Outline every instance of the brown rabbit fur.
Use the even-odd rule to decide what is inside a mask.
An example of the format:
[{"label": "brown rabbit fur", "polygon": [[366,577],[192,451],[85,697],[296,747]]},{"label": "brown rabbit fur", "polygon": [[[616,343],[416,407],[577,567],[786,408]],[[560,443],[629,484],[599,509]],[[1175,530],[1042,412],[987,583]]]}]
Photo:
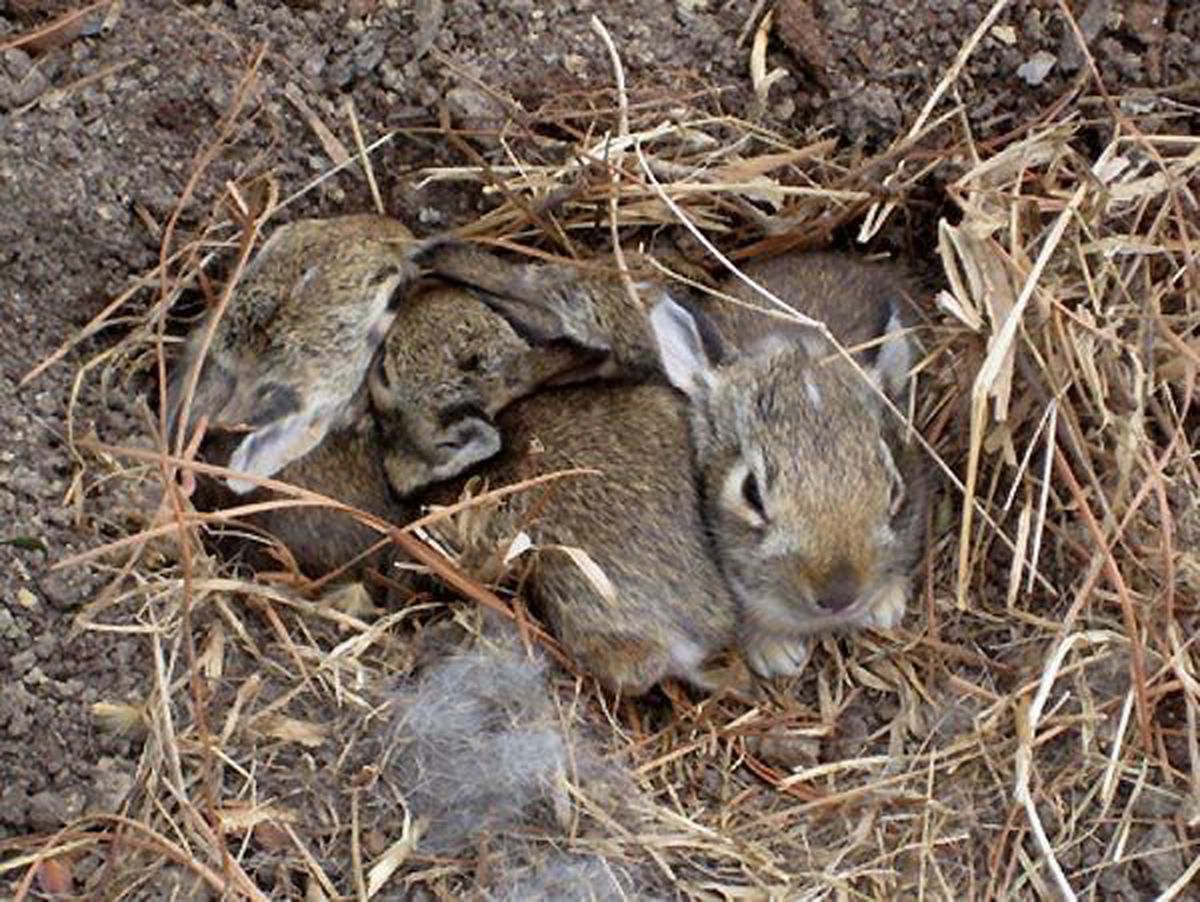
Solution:
[{"label": "brown rabbit fur", "polygon": [[587,355],[562,341],[534,349],[503,319],[490,311],[461,287],[435,283],[418,287],[403,304],[369,380],[372,402],[383,429],[383,464],[393,490],[405,498],[431,484],[457,476],[471,466],[489,458],[501,449],[501,436],[492,418],[505,406],[582,364]]},{"label": "brown rabbit fur", "polygon": [[[576,468],[598,470],[596,474],[569,475],[502,500],[475,538],[474,553],[501,551],[521,529],[531,537],[537,554],[531,586],[556,636],[582,668],[615,690],[638,695],[670,675],[710,689],[716,680],[707,665],[712,656],[734,644],[736,604],[716,563],[702,519],[700,501],[691,469],[685,407],[667,385],[589,385],[547,389],[506,409],[498,418],[506,442],[503,454],[483,468],[491,485],[502,485],[537,475]],[[444,502],[454,496],[453,489],[439,488],[432,493]],[[581,552],[604,574],[597,577],[577,556]]]},{"label": "brown rabbit fur", "polygon": [[[397,322],[370,386],[374,413],[366,418],[349,399],[340,415],[352,422],[279,475],[396,519],[408,511],[378,487],[385,473],[404,495],[442,473],[443,451],[452,463],[489,453],[494,414],[542,382],[575,379],[604,354],[606,364],[591,371],[644,376],[649,368],[662,373],[675,386],[596,383],[547,391],[513,405],[497,416],[507,449],[504,459],[483,469],[494,482],[520,475],[529,446],[542,447],[536,468],[594,467],[606,475],[574,477],[556,487],[553,501],[534,519],[529,497],[512,499],[489,527],[493,541],[526,527],[539,547],[535,589],[555,630],[583,665],[616,688],[638,693],[668,674],[708,685],[704,661],[738,637],[748,662],[763,675],[795,673],[807,658],[807,635],[839,626],[893,625],[903,612],[923,495],[917,469],[901,438],[903,430],[881,407],[878,388],[898,398],[907,386],[908,342],[897,326],[902,279],[851,258],[792,256],[777,274],[764,269],[759,278],[803,312],[819,312],[843,341],[888,339],[858,357],[874,386],[813,332],[770,318],[763,328],[758,314],[720,312],[703,301],[690,313],[658,286],[641,286],[654,300],[648,318],[612,280],[575,280],[562,268],[495,266],[481,287],[459,273],[457,290],[410,291],[397,307]],[[345,549],[373,542],[376,533],[340,515],[317,511],[307,518],[282,510],[265,524],[283,536],[304,567],[324,568]],[[422,309],[481,301],[501,313],[511,326],[446,329],[445,314],[423,316]],[[423,348],[443,350],[442,365],[473,372],[448,399],[430,388],[440,381]],[[606,576],[591,575],[564,547],[580,549]],[[422,252],[420,262],[439,272],[436,253]],[[405,460],[429,474],[411,482]],[[427,501],[454,491],[443,484],[425,495]],[[332,534],[330,516],[352,525]],[[448,429],[450,438],[438,449],[436,429]],[[480,341],[488,350],[481,357],[470,349]],[[419,430],[433,423],[432,444]],[[454,432],[466,420],[465,441]]]},{"label": "brown rabbit fur", "polygon": [[[394,524],[404,524],[416,510],[392,496],[382,466],[382,442],[378,426],[364,410],[363,415],[350,426],[330,432],[319,445],[272,477],[277,481],[315,492]],[[246,542],[240,537],[217,543],[221,552],[240,559],[256,570],[277,568],[280,564],[266,552],[271,538],[284,546],[305,576],[319,578],[347,564],[378,542],[384,534],[347,513],[322,506],[294,506],[259,512],[241,519],[246,528],[264,535],[264,542]],[[291,497],[261,487],[246,494],[235,493],[222,479],[198,478],[192,503],[200,510],[215,510]],[[361,578],[367,570],[386,573],[398,556],[389,545],[350,570],[349,578]],[[237,437],[217,434],[206,442],[206,453],[213,459],[226,459]]]},{"label": "brown rabbit fur", "polygon": [[[222,317],[214,324],[211,315],[194,330],[169,385],[169,439],[174,443],[186,417],[189,425],[207,416],[210,429],[242,433],[229,454],[230,469],[264,477],[271,476],[318,445],[327,432],[349,425],[356,412],[351,404],[404,295],[403,289],[417,274],[411,262],[412,236],[402,224],[382,216],[354,215],[325,220],[304,220],[278,227],[254,257]],[[255,483],[231,477],[228,485],[239,494],[250,491]],[[196,380],[189,404],[189,384]]]}]

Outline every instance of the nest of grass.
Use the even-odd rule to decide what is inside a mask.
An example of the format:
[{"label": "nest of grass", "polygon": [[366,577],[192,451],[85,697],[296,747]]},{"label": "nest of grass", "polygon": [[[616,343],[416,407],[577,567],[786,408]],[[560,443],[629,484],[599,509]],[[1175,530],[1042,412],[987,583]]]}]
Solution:
[{"label": "nest of grass", "polygon": [[[506,873],[510,839],[550,855],[586,857],[592,887],[604,873],[628,896],[843,898],[1181,895],[1199,872],[1200,748],[1196,645],[1200,596],[1200,418],[1193,403],[1200,363],[1200,139],[1179,133],[1185,107],[1079,95],[1004,138],[978,144],[949,96],[959,66],[938,84],[911,132],[872,157],[818,136],[801,144],[721,113],[715,95],[658,99],[624,87],[617,59],[615,89],[572,104],[575,112],[513,110],[500,133],[468,139],[444,125],[446,140],[474,162],[413,173],[413,179],[482,182],[497,204],[463,233],[529,254],[567,259],[625,253],[668,237],[687,252],[692,227],[733,259],[830,241],[922,251],[928,265],[916,423],[941,482],[914,604],[901,630],[824,639],[801,678],[764,687],[760,697],[693,697],[677,689],[619,707],[590,681],[555,667],[546,672],[556,737],[623,775],[624,806],[568,766],[545,820],[505,824],[448,854],[426,852],[394,767],[396,706],[419,689],[414,676],[485,625],[479,601],[528,626],[518,600],[481,585],[432,552],[421,559],[448,578],[448,591],[381,613],[306,598],[303,583],[240,576],[207,553],[200,534],[216,517],[191,511],[180,488],[190,455],[147,439],[143,450],[79,441],[81,497],[99,481],[126,480],[147,488],[144,525],[77,562],[111,570],[111,588],[78,615],[81,628],[143,633],[156,666],[143,705],[97,709],[107,725],[146,736],[135,790],[122,811],[75,825],[3,869],[25,868],[21,894],[56,860],[92,860],[92,882],[114,898],[154,894],[169,886],[258,898],[395,897],[421,888],[446,898],[474,889],[515,898],[537,886]],[[231,285],[251,252],[263,205],[250,178],[230,188],[203,228],[185,240],[168,225],[160,269],[143,275],[88,332],[122,318],[128,335],[81,371],[80,380],[162,367],[165,314],[187,287],[213,289],[206,274],[215,255],[235,256]],[[224,152],[250,101],[243,89],[196,173]],[[501,149],[506,165],[486,163],[475,141]],[[370,159],[361,142],[344,167]],[[414,546],[411,530],[380,534]],[[917,199],[940,198],[932,214]]]}]

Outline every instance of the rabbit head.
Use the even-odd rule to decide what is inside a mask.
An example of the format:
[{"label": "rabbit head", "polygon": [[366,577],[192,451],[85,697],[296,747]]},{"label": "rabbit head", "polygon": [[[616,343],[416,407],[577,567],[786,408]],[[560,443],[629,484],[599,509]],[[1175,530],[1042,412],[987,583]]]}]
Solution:
[{"label": "rabbit head", "polygon": [[[242,433],[227,462],[231,469],[262,477],[270,477],[317,446],[328,432],[352,422],[362,413],[353,403],[369,365],[390,326],[407,282],[417,273],[411,262],[412,236],[402,224],[378,215],[351,215],[325,220],[304,220],[279,227],[257,253],[219,321],[209,317],[195,329],[169,389],[170,436],[204,416],[215,429]],[[228,485],[239,495],[252,489],[252,481],[231,478]]]},{"label": "rabbit head", "polygon": [[[556,384],[578,383],[595,377],[640,380],[658,372],[657,352],[647,327],[647,305],[638,297],[632,297],[614,271],[593,266],[586,268],[573,264],[511,263],[475,245],[449,239],[427,243],[417,258],[423,269],[472,293],[478,300],[504,318],[521,337],[533,346],[568,345],[580,352],[576,366],[555,376]],[[656,298],[661,287],[642,280],[634,291]]]},{"label": "rabbit head", "polygon": [[400,310],[368,379],[372,405],[382,432],[384,469],[392,489],[404,499],[430,484],[451,478],[498,453],[503,442],[493,417],[503,408],[583,361],[585,353],[562,342],[532,348],[508,323],[461,287],[433,282],[413,291]]}]

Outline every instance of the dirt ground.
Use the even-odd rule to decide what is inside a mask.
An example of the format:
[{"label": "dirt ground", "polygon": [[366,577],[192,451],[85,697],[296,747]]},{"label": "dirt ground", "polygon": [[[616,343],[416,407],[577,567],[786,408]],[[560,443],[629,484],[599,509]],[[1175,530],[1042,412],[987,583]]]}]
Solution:
[{"label": "dirt ground", "polygon": [[[161,233],[254,58],[263,53],[256,89],[229,148],[204,173],[178,223],[181,231],[203,220],[228,179],[249,171],[273,171],[286,197],[330,166],[329,149],[311,125],[320,119],[353,146],[343,106],[351,98],[368,143],[394,127],[407,130],[375,159],[384,206],[421,233],[467,222],[495,203],[474,186],[448,181],[417,187],[409,176],[417,168],[468,162],[436,132],[442,106],[459,126],[487,128],[498,114],[480,84],[509,97],[538,129],[567,109],[586,109],[613,80],[610,60],[588,21],[600,14],[621,53],[633,99],[708,91],[715,107],[792,134],[828,133],[849,146],[884,147],[911,124],[937,78],[993,5],[979,0],[911,0],[893,5],[853,0],[780,0],[765,66],[785,72],[760,102],[750,79],[751,2],[463,0],[450,3],[383,0],[125,4],[117,13],[103,3],[67,30],[26,39],[74,7],[65,0],[0,0],[0,505],[0,857],[32,849],[23,839],[53,832],[85,815],[116,810],[136,779],[141,741],[100,729],[91,711],[96,703],[138,702],[154,667],[145,635],[78,630],[73,616],[106,582],[104,568],[53,569],[53,563],[122,533],[145,517],[145,500],[109,485],[95,468],[81,482],[67,443],[67,407],[77,366],[119,334],[121,323],[90,339],[23,387],[22,377],[157,263]],[[1002,12],[956,86],[977,138],[985,142],[1038,119],[1085,73],[1057,0],[1014,0]],[[1129,96],[1184,84],[1200,69],[1200,6],[1166,0],[1071,1],[1108,89]],[[74,415],[76,435],[132,436],[142,429],[141,382],[117,380],[102,389],[89,382]],[[362,178],[342,172],[297,201],[286,216],[368,210],[372,199]],[[929,236],[942,202],[934,196],[909,199],[909,234]],[[484,143],[478,147],[496,161],[500,152]]]}]

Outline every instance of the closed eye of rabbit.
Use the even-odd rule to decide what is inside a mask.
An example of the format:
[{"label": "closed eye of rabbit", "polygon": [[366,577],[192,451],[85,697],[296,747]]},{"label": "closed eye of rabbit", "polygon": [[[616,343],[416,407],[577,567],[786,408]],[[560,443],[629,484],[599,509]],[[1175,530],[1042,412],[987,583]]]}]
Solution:
[{"label": "closed eye of rabbit", "polygon": [[266,383],[256,388],[253,412],[249,424],[256,427],[296,413],[301,408],[301,401],[297,392],[293,387],[276,383]]},{"label": "closed eye of rabbit", "polygon": [[476,372],[480,370],[483,364],[483,356],[479,353],[472,353],[460,358],[457,362],[459,369],[465,372]]},{"label": "closed eye of rabbit", "polygon": [[766,521],[767,517],[757,479],[752,469],[748,469],[742,483],[742,496],[746,503],[762,520]]},{"label": "closed eye of rabbit", "polygon": [[452,452],[461,455],[465,452],[479,449],[480,453],[485,452],[489,455],[498,449],[498,439],[496,429],[481,418],[466,418],[454,424],[437,444],[438,449]]}]

